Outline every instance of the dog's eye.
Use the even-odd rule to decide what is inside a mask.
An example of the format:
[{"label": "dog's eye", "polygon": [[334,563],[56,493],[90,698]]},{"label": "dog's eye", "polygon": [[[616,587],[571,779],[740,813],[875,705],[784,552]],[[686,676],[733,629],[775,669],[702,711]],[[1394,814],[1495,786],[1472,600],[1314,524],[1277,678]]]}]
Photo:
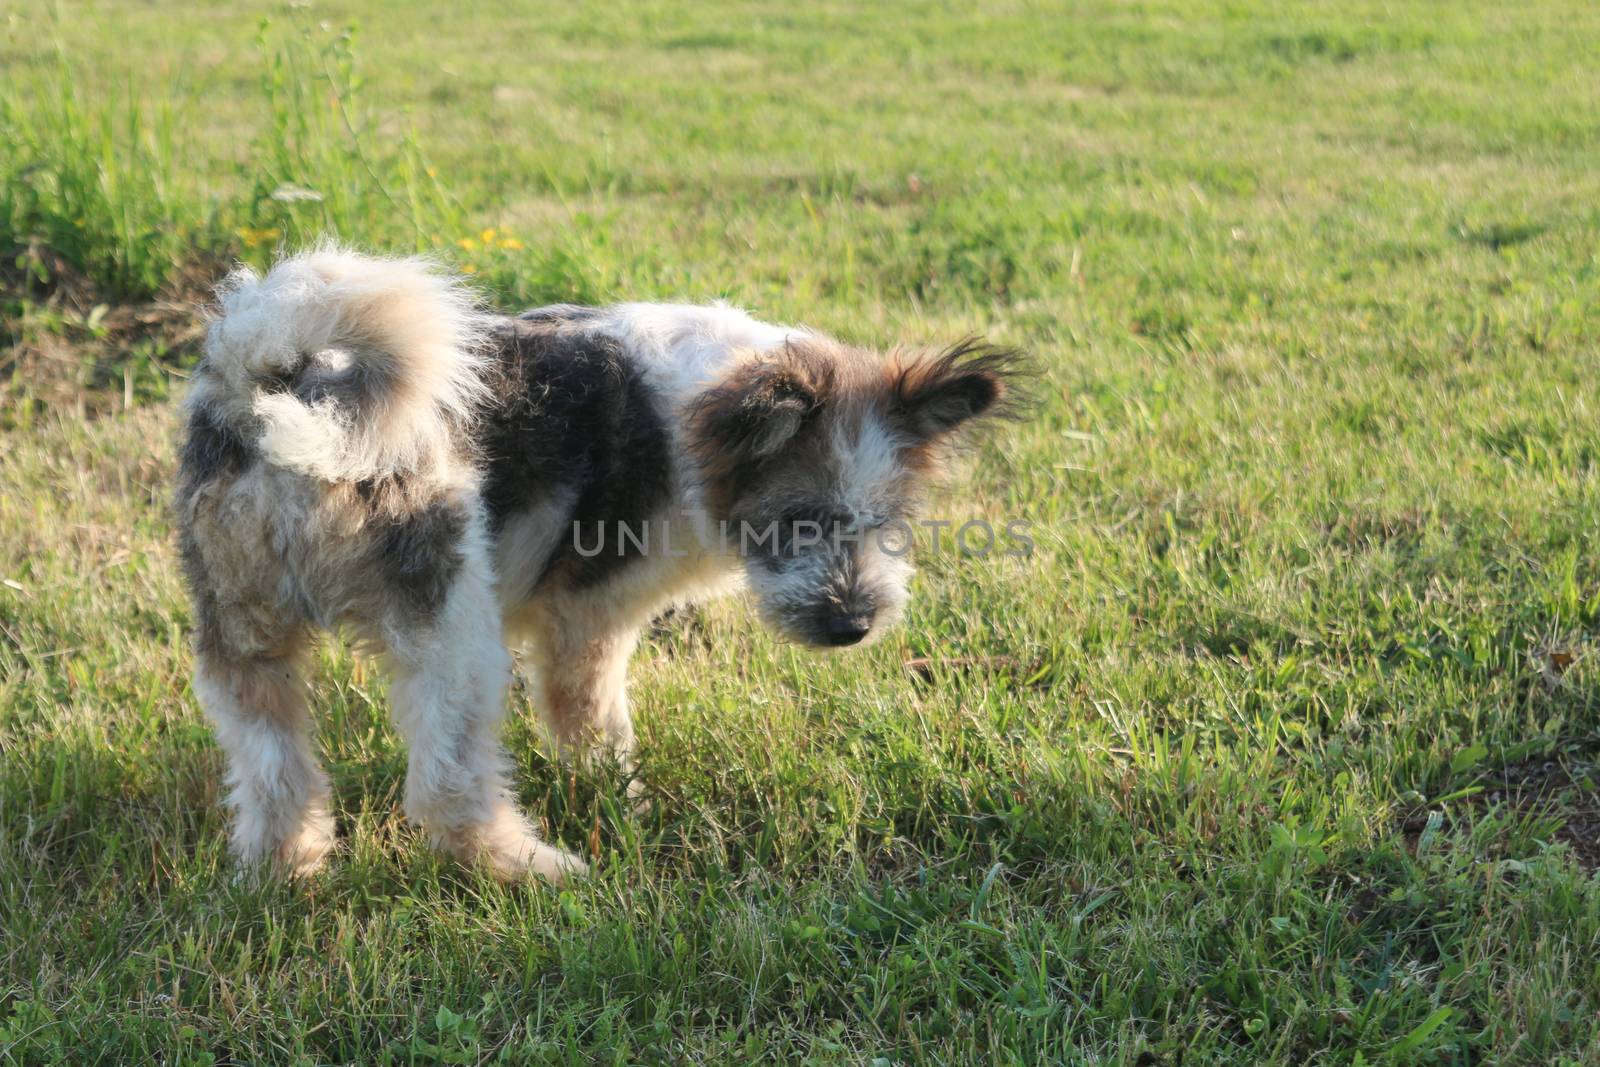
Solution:
[{"label": "dog's eye", "polygon": [[814,524],[826,531],[832,528],[833,524],[841,519],[839,513],[827,508],[811,507],[809,508],[797,508],[785,513],[782,522],[791,528],[804,524]]},{"label": "dog's eye", "polygon": [[851,513],[824,506],[794,508],[785,512],[779,522],[778,551],[780,555],[792,557],[831,543],[836,534],[851,531],[857,518]]}]

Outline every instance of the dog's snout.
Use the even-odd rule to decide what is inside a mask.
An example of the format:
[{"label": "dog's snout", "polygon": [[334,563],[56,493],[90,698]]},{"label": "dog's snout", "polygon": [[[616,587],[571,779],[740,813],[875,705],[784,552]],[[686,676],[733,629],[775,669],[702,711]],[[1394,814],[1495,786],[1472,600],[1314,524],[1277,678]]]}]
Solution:
[{"label": "dog's snout", "polygon": [[856,644],[865,638],[871,627],[872,620],[870,616],[863,614],[835,615],[829,618],[827,624],[827,633],[829,644],[840,647]]}]

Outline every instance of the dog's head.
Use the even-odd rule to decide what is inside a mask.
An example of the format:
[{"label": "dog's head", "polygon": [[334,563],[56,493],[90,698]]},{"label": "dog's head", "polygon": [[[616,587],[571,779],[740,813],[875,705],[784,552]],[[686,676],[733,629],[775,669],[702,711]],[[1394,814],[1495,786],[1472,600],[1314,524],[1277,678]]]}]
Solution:
[{"label": "dog's head", "polygon": [[1017,365],[1015,354],[970,340],[941,352],[878,358],[822,338],[802,334],[779,350],[746,356],[696,405],[692,427],[710,503],[725,521],[726,544],[743,557],[749,584],[763,619],[781,635],[817,647],[854,645],[874,638],[897,619],[907,599],[912,525],[924,485],[938,472],[956,434],[975,420],[1005,411]]}]

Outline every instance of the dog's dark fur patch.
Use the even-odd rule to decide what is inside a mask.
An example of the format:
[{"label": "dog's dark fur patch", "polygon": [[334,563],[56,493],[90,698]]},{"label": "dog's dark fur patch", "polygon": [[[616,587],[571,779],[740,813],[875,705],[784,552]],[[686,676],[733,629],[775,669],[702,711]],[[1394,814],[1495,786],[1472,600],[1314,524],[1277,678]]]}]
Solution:
[{"label": "dog's dark fur patch", "polygon": [[375,554],[382,571],[393,585],[396,592],[414,615],[427,619],[435,618],[442,608],[463,562],[461,541],[466,525],[466,516],[460,507],[443,500],[433,502],[387,526],[375,545]]},{"label": "dog's dark fur patch", "polygon": [[374,407],[398,387],[395,367],[383,359],[357,358],[344,370],[333,371],[313,360],[304,361],[288,378],[287,387],[301,402],[311,406],[329,403],[342,410],[353,412]]},{"label": "dog's dark fur patch", "polygon": [[180,534],[180,559],[183,572],[192,595],[194,646],[197,652],[211,654],[224,652],[224,642],[220,625],[220,611],[198,542],[191,531],[184,527]]},{"label": "dog's dark fur patch", "polygon": [[[254,461],[249,445],[235,431],[220,421],[209,411],[200,409],[190,414],[180,455],[178,486],[175,503],[181,514],[202,488],[221,480],[235,478]],[[200,652],[221,652],[224,644],[220,623],[220,610],[198,541],[187,524],[181,524],[180,563],[193,596],[195,645]]]},{"label": "dog's dark fur patch", "polygon": [[355,494],[370,516],[364,525],[375,533],[370,552],[378,573],[391,587],[394,594],[419,621],[429,622],[440,612],[464,560],[461,544],[469,518],[461,505],[443,496],[419,494],[410,479],[400,475],[355,482]]},{"label": "dog's dark fur patch", "polygon": [[576,553],[572,534],[564,531],[554,554],[534,586],[559,576],[581,589],[605,580],[639,554],[631,544],[618,553],[616,531],[619,521],[640,530],[670,497],[672,489],[667,430],[640,373],[616,339],[583,328],[593,310],[560,304],[502,321],[494,336],[499,350],[489,377],[493,401],[478,425],[475,443],[485,466],[484,495],[492,533],[502,530],[512,516],[567,491],[576,497],[564,527],[592,546],[604,534],[607,550],[588,558]]},{"label": "dog's dark fur patch", "polygon": [[185,498],[201,486],[220,477],[236,476],[249,465],[253,457],[247,442],[235,431],[221,422],[209,411],[200,408],[191,414],[180,455],[179,492],[180,499]]}]

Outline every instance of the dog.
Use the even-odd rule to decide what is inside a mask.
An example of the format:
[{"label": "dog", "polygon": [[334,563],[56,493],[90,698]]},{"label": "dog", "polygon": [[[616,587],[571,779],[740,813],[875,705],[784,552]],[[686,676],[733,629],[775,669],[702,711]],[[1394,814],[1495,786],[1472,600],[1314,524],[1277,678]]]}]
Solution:
[{"label": "dog", "polygon": [[580,757],[603,745],[630,767],[636,741],[625,692],[627,663],[642,628],[663,610],[745,584],[764,622],[782,637],[817,648],[867,643],[895,621],[906,600],[910,561],[871,534],[908,519],[962,426],[1005,410],[1017,369],[1016,354],[970,340],[938,353],[875,356],[808,329],[769,325],[727,305],[546,306],[514,317],[485,311],[467,287],[424,259],[382,259],[325,247],[282,259],[263,276],[241,267],[224,281],[189,392],[175,501],[182,563],[193,606],[194,688],[227,759],[232,853],[245,866],[273,864],[297,876],[318,870],[336,845],[328,780],[313,752],[303,668],[317,631],[343,632],[381,651],[392,674],[393,717],[409,748],[404,808],[437,848],[506,880],[535,876],[558,882],[587,870],[581,858],[541,840],[514,800],[498,731],[513,666],[507,645],[526,650],[542,722],[557,754]]}]

